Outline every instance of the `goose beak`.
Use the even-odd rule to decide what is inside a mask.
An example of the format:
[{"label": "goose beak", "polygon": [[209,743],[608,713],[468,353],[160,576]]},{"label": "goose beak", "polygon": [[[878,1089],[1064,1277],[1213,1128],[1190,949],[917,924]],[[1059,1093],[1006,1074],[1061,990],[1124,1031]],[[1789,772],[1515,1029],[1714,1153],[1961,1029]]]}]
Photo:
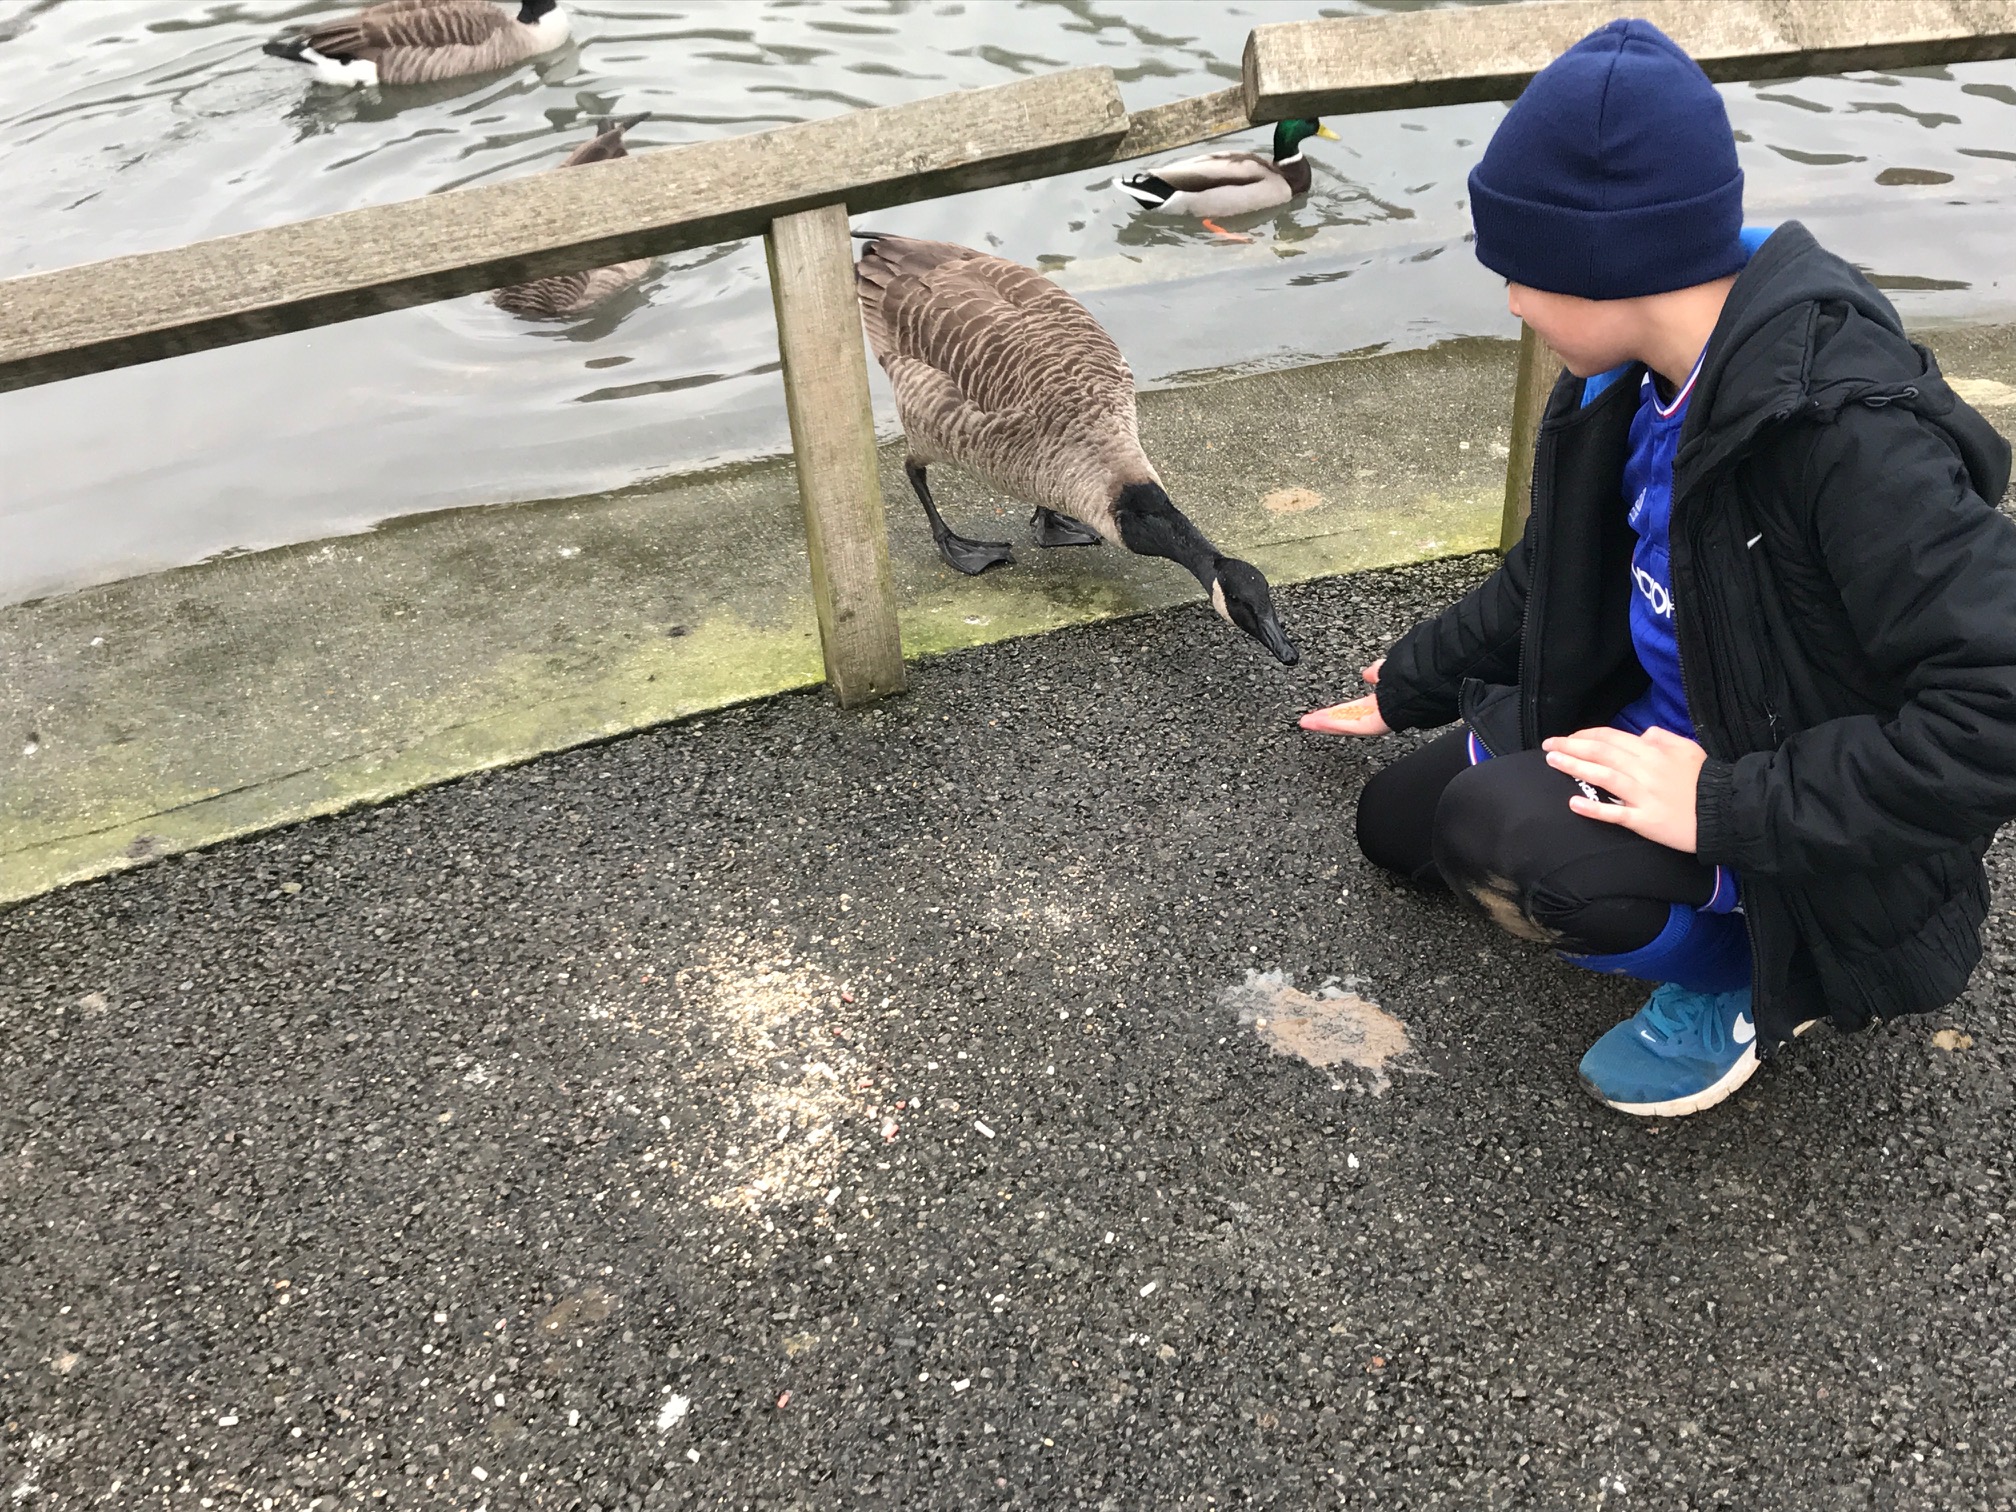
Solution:
[{"label": "goose beak", "polygon": [[1336,141],[1341,140],[1340,135],[1325,125],[1319,123],[1317,128],[1316,135],[1321,138]]},{"label": "goose beak", "polygon": [[1257,637],[1266,648],[1284,666],[1295,666],[1301,659],[1301,653],[1288,639],[1277,617],[1270,612],[1261,620]]}]

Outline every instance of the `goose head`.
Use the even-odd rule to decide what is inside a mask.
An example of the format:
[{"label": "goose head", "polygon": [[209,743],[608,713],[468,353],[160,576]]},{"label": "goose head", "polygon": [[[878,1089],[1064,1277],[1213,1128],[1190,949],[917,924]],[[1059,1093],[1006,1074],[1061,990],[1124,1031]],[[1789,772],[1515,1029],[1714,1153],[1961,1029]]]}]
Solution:
[{"label": "goose head", "polygon": [[1277,161],[1284,161],[1300,155],[1301,143],[1312,136],[1330,140],[1340,140],[1338,134],[1315,119],[1295,119],[1278,122],[1274,133],[1273,155]]},{"label": "goose head", "polygon": [[1268,581],[1256,567],[1242,560],[1220,556],[1213,564],[1210,592],[1213,608],[1227,621],[1262,644],[1282,665],[1295,666],[1300,660],[1299,650],[1289,641],[1274,606]]},{"label": "goose head", "polygon": [[1287,638],[1275,609],[1266,578],[1250,563],[1223,555],[1174,504],[1160,483],[1150,478],[1121,485],[1112,496],[1111,511],[1123,545],[1136,554],[1166,558],[1187,567],[1205,589],[1215,610],[1227,621],[1261,643],[1284,665],[1296,665],[1301,655]]}]

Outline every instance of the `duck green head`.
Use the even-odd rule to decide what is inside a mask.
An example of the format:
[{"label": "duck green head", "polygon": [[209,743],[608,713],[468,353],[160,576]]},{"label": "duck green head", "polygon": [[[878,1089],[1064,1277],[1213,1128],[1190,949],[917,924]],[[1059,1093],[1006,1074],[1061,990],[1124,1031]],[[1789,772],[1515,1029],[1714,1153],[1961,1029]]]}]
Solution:
[{"label": "duck green head", "polygon": [[1301,143],[1312,136],[1339,141],[1338,134],[1315,119],[1297,119],[1278,122],[1274,134],[1273,154],[1277,162],[1299,155]]}]

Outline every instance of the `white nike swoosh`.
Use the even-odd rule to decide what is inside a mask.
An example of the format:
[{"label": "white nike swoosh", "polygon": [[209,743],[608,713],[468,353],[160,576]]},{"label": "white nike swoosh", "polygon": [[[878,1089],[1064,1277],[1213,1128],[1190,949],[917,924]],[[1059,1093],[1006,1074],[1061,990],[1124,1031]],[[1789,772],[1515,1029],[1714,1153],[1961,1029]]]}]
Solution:
[{"label": "white nike swoosh", "polygon": [[1732,1028],[1732,1038],[1737,1045],[1747,1045],[1756,1039],[1756,1030],[1748,1014],[1739,1014]]}]

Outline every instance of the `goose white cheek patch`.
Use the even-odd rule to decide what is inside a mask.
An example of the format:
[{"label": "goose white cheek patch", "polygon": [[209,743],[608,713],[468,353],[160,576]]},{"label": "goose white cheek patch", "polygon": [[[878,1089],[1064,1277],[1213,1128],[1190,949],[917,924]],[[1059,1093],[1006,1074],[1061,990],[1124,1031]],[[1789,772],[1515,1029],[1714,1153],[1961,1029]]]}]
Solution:
[{"label": "goose white cheek patch", "polygon": [[556,48],[569,39],[571,34],[571,22],[564,8],[557,6],[532,25],[536,43],[543,51]]}]

